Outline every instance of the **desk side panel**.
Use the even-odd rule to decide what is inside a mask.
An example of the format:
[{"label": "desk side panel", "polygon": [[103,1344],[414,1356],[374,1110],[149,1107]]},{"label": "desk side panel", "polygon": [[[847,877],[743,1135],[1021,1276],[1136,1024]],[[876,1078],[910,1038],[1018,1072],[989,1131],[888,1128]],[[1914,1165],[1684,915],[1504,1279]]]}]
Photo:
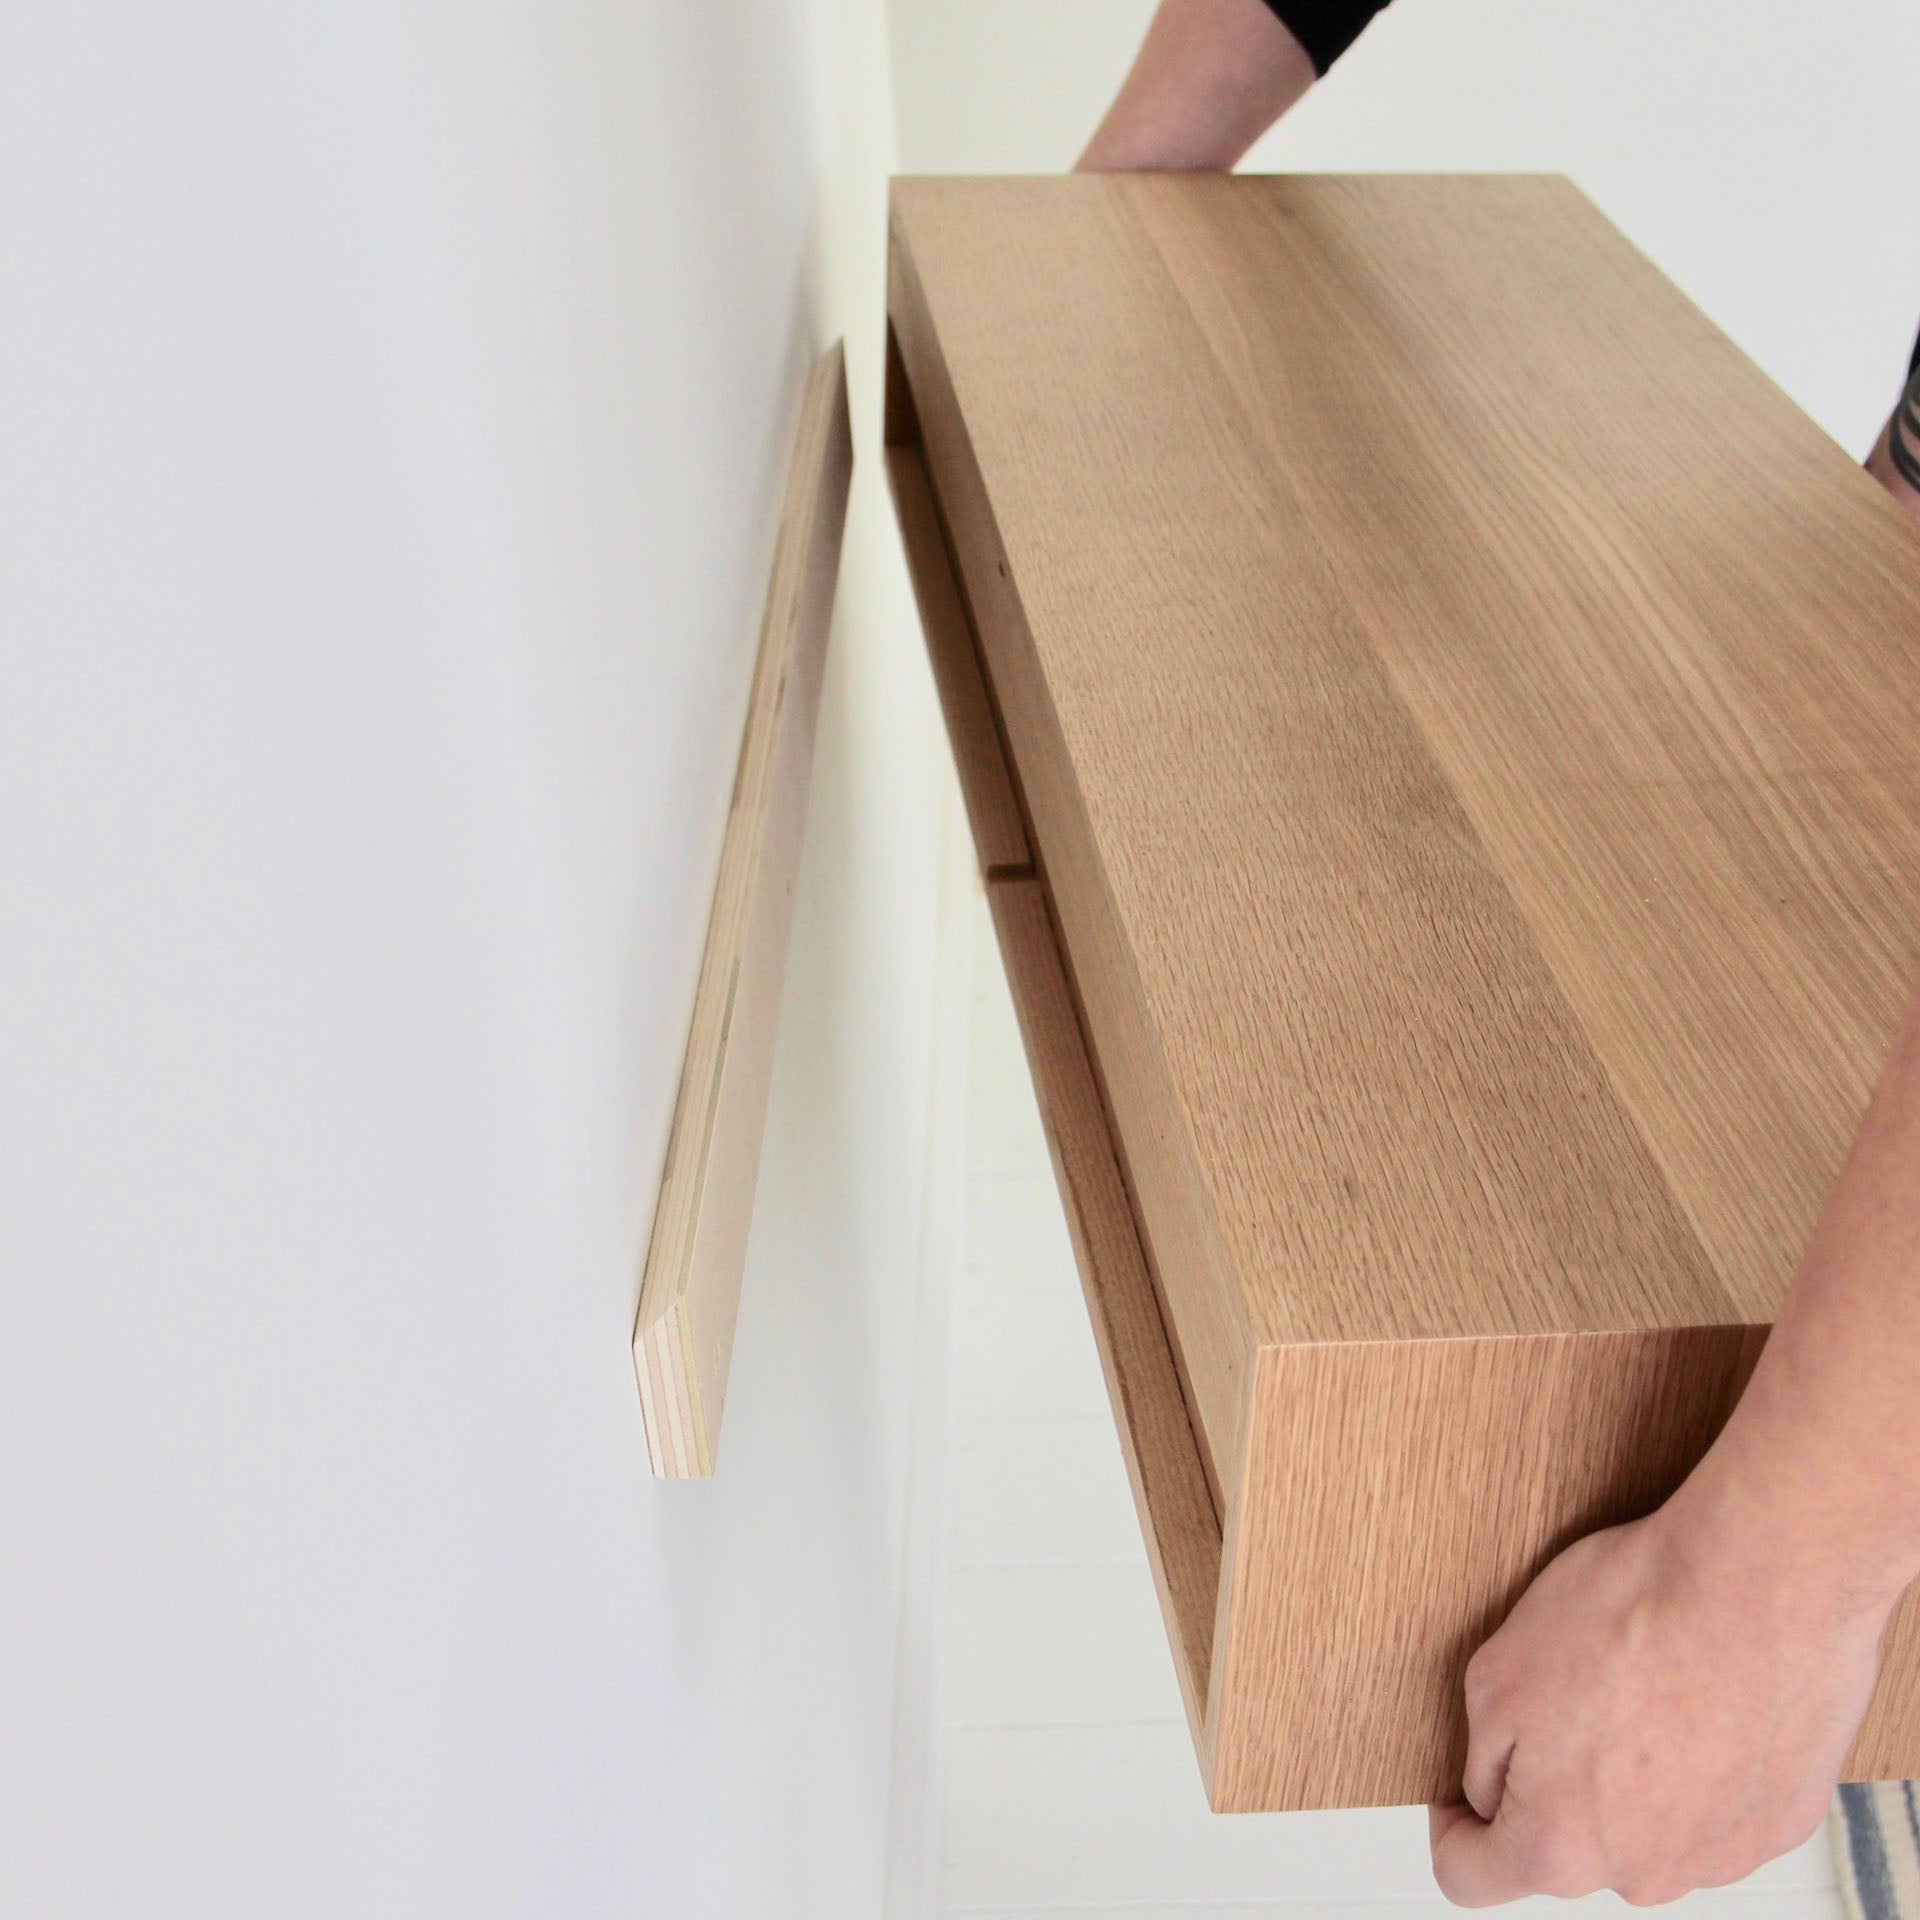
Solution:
[{"label": "desk side panel", "polygon": [[1249,1461],[1226,1541],[1232,1587],[1216,1676],[1220,1696],[1213,1803],[1223,1812],[1457,1801],[1467,1740],[1462,1685],[1466,1661],[1550,1558],[1581,1535],[1652,1511],[1678,1484],[1720,1430],[1763,1347],[1765,1328],[1727,1326],[1674,1331],[1261,1349],[1254,1377]]}]

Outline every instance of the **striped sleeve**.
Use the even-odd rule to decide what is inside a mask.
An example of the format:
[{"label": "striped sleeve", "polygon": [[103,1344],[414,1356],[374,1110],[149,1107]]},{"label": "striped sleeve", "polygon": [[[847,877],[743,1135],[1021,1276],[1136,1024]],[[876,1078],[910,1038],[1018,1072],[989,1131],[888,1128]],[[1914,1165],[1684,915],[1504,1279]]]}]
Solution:
[{"label": "striped sleeve", "polygon": [[1388,0],[1265,0],[1269,7],[1300,43],[1318,75],[1324,75]]}]

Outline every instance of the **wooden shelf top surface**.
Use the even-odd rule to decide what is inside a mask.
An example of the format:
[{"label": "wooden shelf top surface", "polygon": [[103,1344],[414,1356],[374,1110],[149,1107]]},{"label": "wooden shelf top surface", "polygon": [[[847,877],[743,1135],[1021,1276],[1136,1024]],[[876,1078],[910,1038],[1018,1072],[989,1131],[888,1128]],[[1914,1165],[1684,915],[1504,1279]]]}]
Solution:
[{"label": "wooden shelf top surface", "polygon": [[1640,1329],[1769,1321],[1868,1092],[1920,954],[1920,531],[1566,182],[1542,178],[1132,178],[899,181],[894,224],[964,427],[1126,968],[1125,995],[1164,1082],[1250,1344]]}]

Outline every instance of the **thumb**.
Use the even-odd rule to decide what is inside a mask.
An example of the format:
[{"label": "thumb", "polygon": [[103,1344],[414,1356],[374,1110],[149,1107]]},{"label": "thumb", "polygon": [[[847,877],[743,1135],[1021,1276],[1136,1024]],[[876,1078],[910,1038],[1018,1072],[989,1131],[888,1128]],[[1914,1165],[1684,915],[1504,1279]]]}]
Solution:
[{"label": "thumb", "polygon": [[1532,1891],[1509,1844],[1509,1829],[1480,1818],[1468,1804],[1430,1808],[1430,1842],[1434,1877],[1443,1895],[1455,1905],[1475,1907],[1499,1904]]}]

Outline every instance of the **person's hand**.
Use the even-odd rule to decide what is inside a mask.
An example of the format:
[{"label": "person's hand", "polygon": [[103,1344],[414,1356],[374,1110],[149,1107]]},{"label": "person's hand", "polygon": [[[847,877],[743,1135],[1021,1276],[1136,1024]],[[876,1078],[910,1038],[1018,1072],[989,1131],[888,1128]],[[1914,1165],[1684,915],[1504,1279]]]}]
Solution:
[{"label": "person's hand", "polygon": [[1826,1569],[1805,1566],[1793,1539],[1758,1539],[1751,1524],[1725,1522],[1696,1487],[1650,1518],[1577,1541],[1545,1569],[1470,1663],[1465,1686],[1470,1726],[1464,1805],[1431,1809],[1433,1867],[1440,1889],[1454,1903],[1477,1907],[1537,1892],[1570,1897],[1609,1887],[1639,1906],[1737,1880],[1815,1832],[1873,1689],[1886,1608],[1850,1601]]}]

